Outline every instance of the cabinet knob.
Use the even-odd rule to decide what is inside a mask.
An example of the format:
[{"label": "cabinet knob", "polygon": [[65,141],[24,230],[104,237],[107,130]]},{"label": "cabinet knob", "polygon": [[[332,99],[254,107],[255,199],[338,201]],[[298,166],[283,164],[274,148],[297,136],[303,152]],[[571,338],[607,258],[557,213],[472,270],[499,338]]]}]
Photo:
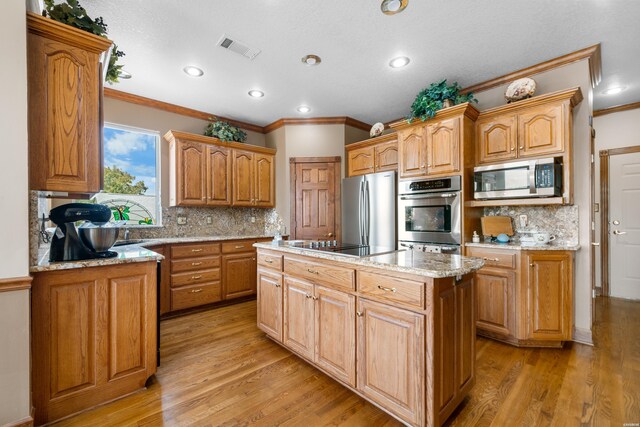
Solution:
[{"label": "cabinet knob", "polygon": [[191,266],[198,266],[202,265],[202,262],[193,262],[192,261]]},{"label": "cabinet knob", "polygon": [[425,164],[422,164],[421,167],[421,169],[424,169],[425,168]]},{"label": "cabinet knob", "polygon": [[524,146],[520,146],[519,148],[520,150],[524,150],[526,148]]},{"label": "cabinet knob", "polygon": [[306,294],[305,297],[305,298],[309,299],[314,297],[310,294]]},{"label": "cabinet knob", "polygon": [[197,293],[202,292],[202,289],[195,289],[190,291],[192,293]]},{"label": "cabinet knob", "polygon": [[255,256],[253,259],[252,257],[252,261],[256,261],[256,260]]},{"label": "cabinet knob", "polygon": [[430,164],[428,164],[427,167],[430,168],[433,166]]},{"label": "cabinet knob", "polygon": [[530,267],[534,267],[535,266],[534,263],[530,263],[530,265],[529,263]]},{"label": "cabinet knob", "polygon": [[515,151],[515,147],[511,147],[511,151]]},{"label": "cabinet knob", "polygon": [[195,275],[197,276],[192,276],[191,279],[194,280],[201,279],[202,277],[202,275]]},{"label": "cabinet knob", "polygon": [[315,302],[316,301],[319,299],[317,296],[312,296],[312,298]]},{"label": "cabinet knob", "polygon": [[263,260],[266,262],[264,263],[273,264],[273,261],[272,260],[267,258],[268,259]]},{"label": "cabinet knob", "polygon": [[357,311],[356,314],[358,317],[362,317],[363,316],[363,312]]},{"label": "cabinet knob", "polygon": [[276,288],[280,288],[282,286],[280,284],[276,283],[275,286]]},{"label": "cabinet knob", "polygon": [[204,251],[202,250],[204,249],[192,249],[191,251],[195,253],[200,252]]},{"label": "cabinet knob", "polygon": [[332,237],[333,236],[333,232],[332,234],[331,232],[326,235],[328,237]]}]

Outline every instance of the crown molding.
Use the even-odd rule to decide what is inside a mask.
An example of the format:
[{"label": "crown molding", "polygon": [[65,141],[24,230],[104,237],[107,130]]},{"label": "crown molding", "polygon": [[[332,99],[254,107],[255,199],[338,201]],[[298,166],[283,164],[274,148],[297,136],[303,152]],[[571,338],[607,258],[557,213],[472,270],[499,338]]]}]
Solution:
[{"label": "crown molding", "polygon": [[369,131],[371,127],[371,125],[357,120],[350,117],[342,116],[344,117],[331,117],[309,118],[282,118],[264,127],[264,133],[269,133],[284,126],[295,125],[318,125],[341,124],[357,128],[362,130]]},{"label": "crown molding", "polygon": [[607,108],[593,111],[593,117],[596,117],[613,113],[619,112],[636,109],[640,108],[640,102],[631,103],[612,107]]},{"label": "crown molding", "polygon": [[437,111],[435,116],[424,121],[415,118],[410,124],[405,118],[398,121],[389,123],[387,126],[395,130],[407,128],[419,124],[434,123],[432,122],[443,120],[461,115],[461,114],[468,117],[475,122],[480,113],[474,106],[467,102],[443,109]]},{"label": "crown molding", "polygon": [[109,49],[113,42],[105,37],[101,37],[54,20],[31,12],[27,12],[27,27],[29,33],[67,44],[76,47],[81,48],[90,52],[100,54]]}]

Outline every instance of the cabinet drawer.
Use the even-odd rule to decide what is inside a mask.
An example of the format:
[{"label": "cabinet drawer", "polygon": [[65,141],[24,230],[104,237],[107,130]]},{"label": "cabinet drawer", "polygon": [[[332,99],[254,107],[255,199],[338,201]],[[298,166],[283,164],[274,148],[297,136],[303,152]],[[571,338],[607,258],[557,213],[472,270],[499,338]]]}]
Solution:
[{"label": "cabinet drawer", "polygon": [[230,253],[249,252],[255,250],[253,246],[254,240],[247,240],[245,241],[238,241],[226,242],[222,243],[222,252],[226,254],[226,253]]},{"label": "cabinet drawer", "polygon": [[220,279],[220,271],[219,267],[214,269],[191,272],[182,273],[176,274],[171,274],[171,286],[174,287],[206,282],[218,280]]},{"label": "cabinet drawer", "polygon": [[220,267],[220,256],[215,256],[213,257],[203,257],[187,259],[171,260],[171,273],[177,273],[191,271],[206,270],[214,268]]},{"label": "cabinet drawer", "polygon": [[284,272],[293,276],[305,278],[316,283],[321,283],[331,287],[336,287],[351,290],[355,290],[355,271],[352,269],[326,264],[322,264],[304,260],[297,259],[285,258],[284,263]]},{"label": "cabinet drawer", "polygon": [[178,310],[207,304],[219,301],[221,300],[221,285],[219,281],[217,282],[204,283],[196,285],[184,287],[177,289],[171,289],[171,310]]},{"label": "cabinet drawer", "polygon": [[204,256],[216,255],[220,253],[220,243],[197,243],[199,244],[179,245],[175,245],[171,246],[171,258],[188,258]]},{"label": "cabinet drawer", "polygon": [[260,265],[268,268],[277,270],[282,272],[282,261],[283,257],[280,255],[275,255],[268,253],[262,253],[262,252],[258,254],[257,259],[258,265]]},{"label": "cabinet drawer", "polygon": [[480,257],[485,261],[485,266],[501,267],[502,268],[515,269],[517,265],[517,252],[513,250],[492,249],[475,247],[469,247],[467,252],[469,256]]},{"label": "cabinet drawer", "polygon": [[390,277],[366,271],[358,271],[358,291],[371,296],[408,304],[420,308],[424,308],[425,290],[424,283],[408,280]]}]

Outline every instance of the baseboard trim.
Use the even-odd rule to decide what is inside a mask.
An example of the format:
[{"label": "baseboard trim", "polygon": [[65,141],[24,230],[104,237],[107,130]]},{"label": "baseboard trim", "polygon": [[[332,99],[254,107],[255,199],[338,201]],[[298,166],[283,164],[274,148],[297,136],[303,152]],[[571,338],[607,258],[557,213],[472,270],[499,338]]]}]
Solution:
[{"label": "baseboard trim", "polygon": [[6,278],[0,279],[0,292],[13,291],[21,290],[26,289],[31,289],[31,283],[33,278],[30,276],[24,276],[20,277]]},{"label": "baseboard trim", "polygon": [[33,427],[34,423],[34,420],[32,416],[27,417],[17,421],[5,424],[1,427]]},{"label": "baseboard trim", "polygon": [[593,346],[592,331],[589,329],[574,327],[573,332],[573,342],[575,342],[591,346]]}]

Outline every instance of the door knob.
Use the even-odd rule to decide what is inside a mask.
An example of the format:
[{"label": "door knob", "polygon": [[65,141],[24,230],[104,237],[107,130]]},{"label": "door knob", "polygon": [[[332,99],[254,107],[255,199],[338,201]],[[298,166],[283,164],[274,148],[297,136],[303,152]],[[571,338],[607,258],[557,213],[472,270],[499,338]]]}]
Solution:
[{"label": "door knob", "polygon": [[624,231],[614,230],[613,233],[615,235],[624,235],[628,233]]},{"label": "door knob", "polygon": [[614,220],[613,223],[613,225],[620,225],[620,222],[618,220]]}]

